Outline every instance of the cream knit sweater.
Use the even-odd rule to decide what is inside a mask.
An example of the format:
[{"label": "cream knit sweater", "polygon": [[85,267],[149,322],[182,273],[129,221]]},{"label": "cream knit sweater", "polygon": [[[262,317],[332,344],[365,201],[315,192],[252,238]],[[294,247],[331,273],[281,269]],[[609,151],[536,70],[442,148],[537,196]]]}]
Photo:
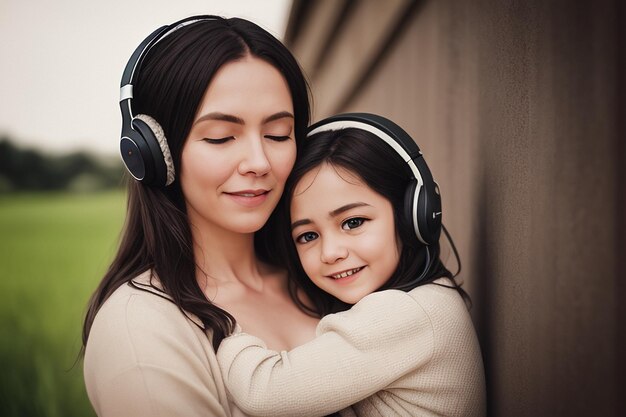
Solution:
[{"label": "cream knit sweater", "polygon": [[[263,341],[251,335],[240,333],[225,339],[220,346],[217,355],[226,386],[236,404],[246,413],[252,416],[294,417],[299,416],[322,416],[340,410],[342,416],[485,416],[485,385],[482,358],[476,335],[466,306],[456,290],[429,283],[408,292],[388,290],[370,294],[347,311],[326,316],[319,322],[316,339],[288,352],[268,351]],[[437,283],[450,284],[445,278]]]},{"label": "cream knit sweater", "polygon": [[84,356],[84,377],[88,396],[98,417],[235,417],[244,416],[228,398],[209,335],[198,318],[179,309],[162,290],[159,281],[148,271],[132,280],[133,285],[122,285],[111,295],[98,312],[92,326]]}]

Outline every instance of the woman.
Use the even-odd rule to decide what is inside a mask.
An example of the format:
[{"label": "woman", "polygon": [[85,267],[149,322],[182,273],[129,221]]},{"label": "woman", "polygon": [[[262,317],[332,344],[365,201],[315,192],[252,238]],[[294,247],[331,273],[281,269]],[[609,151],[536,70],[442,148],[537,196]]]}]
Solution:
[{"label": "woman", "polygon": [[[127,217],[118,253],[90,302],[83,330],[85,382],[90,399],[98,416],[234,416],[242,413],[228,400],[214,351],[224,337],[232,333],[236,322],[277,350],[290,349],[313,338],[317,320],[303,313],[290,299],[286,273],[268,262],[273,241],[261,230],[274,210],[295,159],[297,143],[305,134],[309,119],[308,88],[295,59],[278,40],[254,24],[244,20],[201,16],[171,25],[130,59],[136,61],[123,77],[133,81],[122,88],[123,137],[121,145],[127,167],[136,179],[129,183]],[[130,126],[143,135],[149,126],[164,153],[160,161],[133,160],[142,149]],[[143,175],[161,163],[168,179],[149,186],[149,175]]]}]

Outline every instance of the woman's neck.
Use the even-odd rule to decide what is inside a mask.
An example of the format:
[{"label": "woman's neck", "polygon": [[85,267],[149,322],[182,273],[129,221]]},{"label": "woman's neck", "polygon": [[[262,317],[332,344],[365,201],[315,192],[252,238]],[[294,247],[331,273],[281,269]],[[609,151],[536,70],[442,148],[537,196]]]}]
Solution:
[{"label": "woman's neck", "polygon": [[194,245],[194,253],[197,269],[196,275],[201,288],[217,287],[229,284],[242,284],[249,287],[259,289],[263,287],[262,267],[255,253],[254,242],[254,233],[239,233],[210,225],[192,226],[192,234]]}]

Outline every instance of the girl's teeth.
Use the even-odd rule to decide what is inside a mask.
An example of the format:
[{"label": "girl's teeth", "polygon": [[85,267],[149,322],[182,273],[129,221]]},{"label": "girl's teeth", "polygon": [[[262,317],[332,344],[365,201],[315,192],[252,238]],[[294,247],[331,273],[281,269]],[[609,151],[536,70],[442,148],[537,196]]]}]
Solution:
[{"label": "girl's teeth", "polygon": [[344,278],[350,276],[359,271],[360,271],[361,268],[356,268],[351,270],[343,272],[343,273],[331,276],[335,279],[339,279]]}]

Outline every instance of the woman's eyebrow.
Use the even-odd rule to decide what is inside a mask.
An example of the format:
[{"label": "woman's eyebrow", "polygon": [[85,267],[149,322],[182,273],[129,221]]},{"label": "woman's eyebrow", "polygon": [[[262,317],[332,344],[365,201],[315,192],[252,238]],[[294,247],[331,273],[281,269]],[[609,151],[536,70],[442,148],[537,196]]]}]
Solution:
[{"label": "woman's eyebrow", "polygon": [[[241,125],[245,125],[245,121],[242,118],[232,115],[219,112],[212,112],[204,115],[198,118],[194,123],[194,125],[203,121],[209,120],[213,120],[224,121]],[[293,114],[287,111],[283,111],[271,115],[267,117],[262,120],[262,125],[279,119],[286,118],[294,118]]]},{"label": "woman's eyebrow", "polygon": [[283,111],[276,113],[267,117],[262,120],[262,124],[265,124],[270,122],[273,121],[284,118],[294,118],[293,114],[287,111]]},{"label": "woman's eyebrow", "polygon": [[224,121],[233,123],[243,125],[245,124],[244,120],[236,116],[219,112],[212,112],[204,115],[198,118],[194,123],[194,125],[206,120],[213,120]]}]

